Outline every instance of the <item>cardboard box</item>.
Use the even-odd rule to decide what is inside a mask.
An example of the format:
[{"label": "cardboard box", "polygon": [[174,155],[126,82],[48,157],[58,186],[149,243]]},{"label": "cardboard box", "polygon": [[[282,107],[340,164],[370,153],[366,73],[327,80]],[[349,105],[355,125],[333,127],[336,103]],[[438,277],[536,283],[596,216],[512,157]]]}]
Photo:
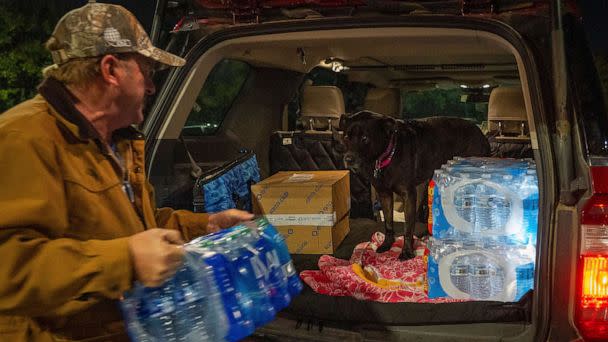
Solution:
[{"label": "cardboard box", "polygon": [[284,236],[289,252],[293,254],[333,254],[337,248],[344,239],[350,230],[349,223],[349,218],[347,214],[342,220],[332,227],[322,226],[277,226],[277,230]]},{"label": "cardboard box", "polygon": [[349,171],[288,171],[280,172],[256,184],[251,187],[254,213],[263,215],[290,241],[288,245],[290,252],[301,254],[313,254],[332,253],[349,231],[348,216],[350,208],[350,194]]}]

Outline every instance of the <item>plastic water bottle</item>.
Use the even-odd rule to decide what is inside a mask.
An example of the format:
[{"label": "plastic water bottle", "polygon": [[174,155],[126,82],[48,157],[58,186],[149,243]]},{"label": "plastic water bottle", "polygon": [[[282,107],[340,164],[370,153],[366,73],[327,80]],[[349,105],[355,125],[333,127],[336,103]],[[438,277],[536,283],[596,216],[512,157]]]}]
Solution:
[{"label": "plastic water bottle", "polygon": [[519,266],[515,268],[516,276],[516,293],[515,300],[518,300],[530,290],[533,289],[534,281],[534,262],[530,262]]},{"label": "plastic water bottle", "polygon": [[277,312],[288,306],[291,300],[291,296],[288,290],[288,286],[287,277],[284,273],[276,250],[270,242],[258,234],[256,230],[252,230],[252,236],[256,236],[254,245],[258,252],[260,259],[266,268],[265,273],[266,279],[269,286],[271,302]]},{"label": "plastic water bottle", "polygon": [[263,262],[259,259],[259,253],[254,246],[249,243],[251,241],[250,232],[248,231],[242,231],[228,237],[227,240],[230,250],[229,254],[237,272],[237,277],[240,277],[245,295],[252,300],[252,318],[256,327],[261,326],[269,322],[274,318],[276,311],[270,300],[270,294],[269,287],[265,279]]},{"label": "plastic water bottle", "polygon": [[185,266],[178,270],[173,279],[174,284],[173,291],[177,312],[175,325],[179,341],[190,342],[198,341],[202,342],[207,341],[218,341],[223,339],[226,329],[225,322],[222,322],[222,309],[217,288],[209,280],[210,275],[206,272],[208,266],[202,263],[196,263],[191,255],[187,253]]},{"label": "plastic water bottle", "polygon": [[173,279],[174,283],[174,289],[173,294],[177,312],[175,324],[178,340],[183,341],[191,340],[195,335],[199,335],[201,341],[208,341],[207,328],[204,320],[205,318],[204,295],[200,286],[195,279],[191,271],[185,266],[177,271]]},{"label": "plastic water bottle", "polygon": [[284,275],[287,277],[287,290],[292,298],[299,294],[303,290],[303,285],[298,275],[294,266],[283,236],[278,232],[274,226],[264,219],[257,219],[260,235],[272,244],[278,255],[279,261],[283,270]]},{"label": "plastic water bottle", "polygon": [[536,170],[528,170],[521,187],[521,191],[523,199],[523,206],[524,210],[523,223],[524,230],[533,241],[533,243],[536,243],[536,238],[538,226],[538,218],[539,198],[538,181],[536,173]]},{"label": "plastic water bottle", "polygon": [[488,299],[491,295],[491,282],[492,278],[491,271],[489,265],[482,263],[476,263],[471,266],[470,285],[470,294],[473,299]]},{"label": "plastic water bottle", "polygon": [[491,281],[490,279],[491,285],[491,296],[497,296],[502,294],[506,291],[505,284],[505,277],[504,270],[500,267],[492,265],[490,267]]},{"label": "plastic water bottle", "polygon": [[[471,184],[469,184],[462,186],[458,187],[454,193],[453,202],[454,208],[459,216],[465,221],[469,223],[474,226],[475,224],[475,213],[476,199],[475,186]],[[466,173],[461,173],[458,177],[463,183],[469,181],[469,175]],[[457,186],[456,177],[453,178],[453,183],[447,186]]]},{"label": "plastic water bottle", "polygon": [[469,265],[464,262],[465,258],[460,257],[451,266],[450,269],[450,277],[452,282],[456,288],[465,293],[470,293],[469,278]]},{"label": "plastic water bottle", "polygon": [[476,232],[484,233],[493,232],[489,234],[493,235],[501,231],[505,231],[505,226],[508,222],[511,211],[511,203],[506,199],[505,194],[500,192],[497,188],[498,184],[504,188],[510,186],[512,177],[511,175],[505,175],[501,176],[500,183],[493,181],[492,174],[483,174],[476,186],[476,191],[478,198],[475,217]]},{"label": "plastic water bottle", "polygon": [[255,326],[251,317],[252,303],[250,299],[246,297],[244,291],[240,291],[238,280],[235,276],[237,271],[232,271],[230,263],[227,257],[221,253],[223,249],[222,241],[209,241],[202,245],[200,251],[202,260],[208,265],[212,271],[214,281],[221,295],[224,311],[226,315],[228,325],[225,337],[226,341],[237,341],[246,337],[255,331]]},{"label": "plastic water bottle", "polygon": [[175,328],[176,318],[176,309],[173,298],[172,287],[170,283],[166,283],[164,286],[153,288],[143,288],[141,294],[141,300],[138,312],[138,318],[145,334],[151,337],[156,341],[164,341],[171,342],[178,341],[177,333]]}]

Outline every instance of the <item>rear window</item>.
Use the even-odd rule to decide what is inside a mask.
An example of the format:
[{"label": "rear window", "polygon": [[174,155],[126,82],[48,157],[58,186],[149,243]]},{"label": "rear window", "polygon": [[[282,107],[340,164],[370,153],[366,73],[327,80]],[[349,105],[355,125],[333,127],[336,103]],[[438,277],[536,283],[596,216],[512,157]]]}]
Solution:
[{"label": "rear window", "polygon": [[[464,84],[451,89],[437,89],[414,91],[401,90],[401,118],[422,118],[436,116],[460,117],[472,120],[478,124],[482,124],[487,119],[489,93],[494,86],[487,85],[475,87]],[[346,113],[353,113],[364,109],[364,101],[367,91],[374,86],[369,84],[357,82],[349,82],[347,75],[319,67],[312,70],[307,76],[310,83],[315,86],[336,86],[340,88],[344,97]],[[290,108],[290,116],[295,117],[296,105]]]},{"label": "rear window", "polygon": [[402,91],[401,97],[402,101],[402,117],[410,119],[437,116],[459,117],[469,119],[479,124],[487,119],[489,93],[491,89],[490,85],[478,88],[473,88],[463,84],[459,88],[451,89],[436,89],[421,91]]},{"label": "rear window", "polygon": [[248,64],[236,60],[224,59],[213,68],[195,102],[182,131],[182,135],[187,136],[201,136],[214,135],[220,127],[235,98],[236,98],[243,86],[249,74],[250,68]]}]

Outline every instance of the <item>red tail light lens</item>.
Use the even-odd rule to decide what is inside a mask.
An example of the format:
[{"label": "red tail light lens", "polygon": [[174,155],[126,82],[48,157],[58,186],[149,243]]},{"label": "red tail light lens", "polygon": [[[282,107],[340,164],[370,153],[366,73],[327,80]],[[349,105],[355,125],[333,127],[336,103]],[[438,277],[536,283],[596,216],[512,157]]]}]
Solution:
[{"label": "red tail light lens", "polygon": [[578,295],[576,317],[576,322],[582,336],[587,340],[608,340],[608,194],[598,192],[597,190],[604,189],[608,179],[608,167],[591,167],[595,193],[587,202],[581,212],[581,244],[577,287]]}]

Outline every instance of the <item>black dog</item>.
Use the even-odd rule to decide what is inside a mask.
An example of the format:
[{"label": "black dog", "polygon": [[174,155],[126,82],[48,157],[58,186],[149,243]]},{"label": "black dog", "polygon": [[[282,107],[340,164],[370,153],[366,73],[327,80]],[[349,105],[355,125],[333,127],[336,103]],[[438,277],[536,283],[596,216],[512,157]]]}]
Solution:
[{"label": "black dog", "polygon": [[389,250],[394,241],[393,212],[393,192],[403,197],[405,216],[405,244],[401,258],[413,258],[412,240],[416,214],[416,187],[425,184],[432,178],[434,170],[454,157],[487,156],[490,152],[490,147],[486,138],[481,131],[473,122],[459,118],[439,117],[417,120],[402,121],[367,111],[364,111],[341,117],[340,126],[344,133],[342,140],[345,164],[353,172],[369,177],[379,196],[384,216],[386,237],[378,252]]}]

